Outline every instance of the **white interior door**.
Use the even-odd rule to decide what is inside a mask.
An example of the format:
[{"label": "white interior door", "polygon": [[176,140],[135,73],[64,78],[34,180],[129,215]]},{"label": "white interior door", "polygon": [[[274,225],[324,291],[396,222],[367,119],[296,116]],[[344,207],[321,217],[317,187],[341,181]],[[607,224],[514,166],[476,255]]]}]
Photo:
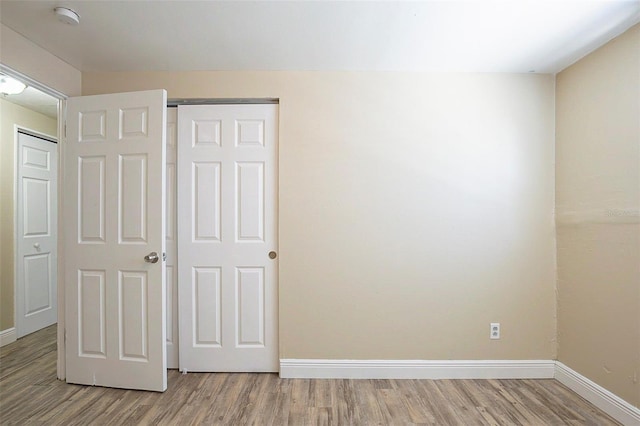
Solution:
[{"label": "white interior door", "polygon": [[162,258],[165,247],[165,160],[166,92],[162,90],[72,98],[67,101],[67,138],[64,148],[64,240],[66,348],[66,380],[71,383],[161,391],[166,389],[165,269]]},{"label": "white interior door", "polygon": [[166,271],[166,311],[167,315],[166,334],[167,368],[177,369],[179,367],[178,360],[178,320],[177,251],[177,218],[176,191],[177,177],[176,173],[177,127],[177,108],[167,108],[166,158],[166,251],[167,255],[165,267]]},{"label": "white interior door", "polygon": [[16,313],[16,325],[17,337],[21,337],[57,322],[57,257],[56,253],[57,237],[57,142],[18,132],[17,164],[17,217]]},{"label": "white interior door", "polygon": [[277,258],[269,258],[277,253],[277,105],[209,105],[205,106],[179,106],[178,111],[178,224],[179,275],[179,362],[181,371],[246,372],[278,372],[277,275]]}]

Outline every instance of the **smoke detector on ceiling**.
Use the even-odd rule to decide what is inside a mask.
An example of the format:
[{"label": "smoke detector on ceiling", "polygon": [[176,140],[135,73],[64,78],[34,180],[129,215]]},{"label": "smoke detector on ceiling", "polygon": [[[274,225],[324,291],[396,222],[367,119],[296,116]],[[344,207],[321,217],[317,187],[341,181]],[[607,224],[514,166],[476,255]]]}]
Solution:
[{"label": "smoke detector on ceiling", "polygon": [[80,17],[78,13],[73,10],[69,8],[63,7],[57,7],[53,10],[58,18],[58,20],[66,24],[74,26],[79,24]]}]

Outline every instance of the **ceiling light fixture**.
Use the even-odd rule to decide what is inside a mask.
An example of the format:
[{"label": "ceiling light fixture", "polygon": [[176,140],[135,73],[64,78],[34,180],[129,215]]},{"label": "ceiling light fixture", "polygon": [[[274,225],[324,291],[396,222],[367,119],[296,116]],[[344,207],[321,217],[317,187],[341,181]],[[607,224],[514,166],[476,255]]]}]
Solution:
[{"label": "ceiling light fixture", "polygon": [[13,95],[22,93],[25,90],[26,86],[25,84],[8,76],[0,75],[0,93],[4,95]]},{"label": "ceiling light fixture", "polygon": [[54,11],[58,18],[58,20],[66,24],[74,26],[79,24],[80,17],[78,13],[73,10],[69,8],[63,7],[55,7]]}]

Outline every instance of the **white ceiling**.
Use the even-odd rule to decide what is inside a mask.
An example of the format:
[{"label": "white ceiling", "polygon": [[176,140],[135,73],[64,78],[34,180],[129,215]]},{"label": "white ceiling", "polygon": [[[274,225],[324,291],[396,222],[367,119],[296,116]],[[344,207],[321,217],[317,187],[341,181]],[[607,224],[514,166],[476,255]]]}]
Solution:
[{"label": "white ceiling", "polygon": [[[519,72],[556,73],[640,21],[640,1],[566,1],[560,0],[514,1],[424,1],[420,2],[364,1],[331,2],[327,1],[52,1],[21,1],[1,0],[0,19],[4,24],[82,71],[175,70],[343,70],[406,71]],[[70,26],[57,21],[53,10],[56,5],[69,7],[81,14],[80,26]]]}]

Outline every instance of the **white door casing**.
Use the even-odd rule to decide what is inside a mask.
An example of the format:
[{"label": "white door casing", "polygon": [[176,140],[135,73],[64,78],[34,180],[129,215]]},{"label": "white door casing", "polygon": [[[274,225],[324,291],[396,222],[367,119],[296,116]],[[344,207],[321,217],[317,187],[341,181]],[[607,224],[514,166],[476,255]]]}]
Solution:
[{"label": "white door casing", "polygon": [[277,258],[271,259],[268,253],[277,251],[277,179],[278,105],[202,105],[178,107],[178,234],[179,266],[179,362],[181,371],[250,372],[278,372],[278,317]]},{"label": "white door casing", "polygon": [[175,369],[179,368],[178,359],[178,313],[177,260],[177,216],[176,193],[177,176],[176,172],[177,146],[177,108],[167,108],[166,162],[166,249],[167,257],[165,265],[166,271],[166,334],[167,368]]},{"label": "white door casing", "polygon": [[16,329],[18,338],[53,324],[57,321],[57,182],[58,149],[56,142],[21,132],[17,132],[17,160],[16,247]]},{"label": "white door casing", "polygon": [[[71,383],[161,391],[166,390],[165,270],[161,256],[165,249],[165,157],[166,93],[163,89],[153,91],[69,98],[67,102],[67,135],[64,151],[64,243],[66,350],[66,380]],[[160,259],[157,263],[148,263],[144,258],[155,251]]]}]

